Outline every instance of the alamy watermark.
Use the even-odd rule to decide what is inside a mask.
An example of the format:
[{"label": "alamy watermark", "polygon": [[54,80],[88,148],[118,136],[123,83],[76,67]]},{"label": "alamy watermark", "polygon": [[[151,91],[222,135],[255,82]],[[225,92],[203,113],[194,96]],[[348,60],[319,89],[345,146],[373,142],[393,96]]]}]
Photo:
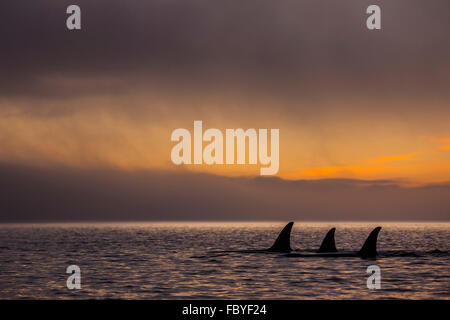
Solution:
[{"label": "alamy watermark", "polygon": [[[258,164],[265,166],[260,168],[260,175],[273,175],[277,173],[279,169],[279,129],[270,129],[270,154],[269,156],[268,133],[268,129],[261,129],[257,130],[252,128],[246,130],[240,129],[225,129],[225,149],[224,146],[224,137],[220,129],[210,128],[203,132],[203,125],[202,121],[194,121],[194,126],[193,141],[191,138],[191,134],[189,130],[182,128],[175,129],[171,135],[171,141],[178,142],[172,149],[171,154],[171,159],[174,164],[179,165],[184,164],[188,165],[193,164],[198,165],[202,164],[211,165],[216,164],[220,165],[225,164],[246,164],[247,139],[248,141],[248,164]],[[209,142],[204,148],[203,147],[203,142]],[[193,145],[193,160],[192,157],[192,143]]]},{"label": "alamy watermark", "polygon": [[366,272],[370,275],[367,279],[367,288],[372,290],[373,289],[381,289],[381,270],[379,266],[375,265],[370,265],[369,267],[368,265]]},{"label": "alamy watermark", "polygon": [[[81,9],[79,5],[72,4],[67,7],[66,12],[68,16],[66,20],[66,26],[68,30],[73,31],[77,30],[81,30]],[[369,15],[366,20],[366,25],[367,29],[372,30],[381,30],[381,8],[377,5],[369,5],[366,10],[366,14],[370,14]]]},{"label": "alamy watermark", "polygon": [[68,278],[66,282],[66,284],[67,288],[71,290],[76,289],[81,289],[81,270],[79,266],[75,265],[71,265],[67,267],[66,272],[66,273],[71,274]]}]

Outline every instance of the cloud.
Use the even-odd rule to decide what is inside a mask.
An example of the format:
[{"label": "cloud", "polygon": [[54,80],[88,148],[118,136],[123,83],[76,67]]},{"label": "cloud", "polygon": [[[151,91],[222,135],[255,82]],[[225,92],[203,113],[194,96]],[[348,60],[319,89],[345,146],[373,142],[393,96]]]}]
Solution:
[{"label": "cloud", "polygon": [[[450,5],[447,0],[437,0],[425,3],[419,0],[376,1],[383,9],[383,29],[379,32],[369,32],[365,27],[366,7],[373,2],[354,0],[343,3],[330,0],[275,2],[271,0],[246,1],[164,0],[140,1],[102,0],[95,1],[81,0],[76,3],[82,8],[82,31],[70,32],[65,28],[66,8],[70,3],[63,1],[42,0],[38,2],[6,0],[0,5],[1,19],[0,35],[4,46],[0,53],[3,71],[0,76],[0,94],[4,96],[59,97],[115,90],[133,90],[136,83],[145,88],[146,83],[164,83],[172,88],[204,86],[247,88],[253,86],[283,93],[323,93],[324,86],[337,92],[345,90],[380,92],[381,87],[388,93],[418,94],[417,87],[427,87],[427,91],[446,96],[448,78],[450,45],[447,40],[450,23],[447,18]],[[71,82],[71,78],[97,82],[94,86]]]},{"label": "cloud", "polygon": [[399,161],[412,160],[415,154],[416,156],[417,152],[415,152],[413,153],[405,154],[401,155],[387,156],[378,158],[376,161],[380,163],[396,161]]},{"label": "cloud", "polygon": [[[450,44],[448,40],[450,2],[446,0],[427,2],[420,0],[376,1],[382,8],[382,31],[370,32],[365,27],[366,8],[372,1],[353,0],[342,2],[331,0],[286,1],[260,0],[241,1],[179,0],[124,1],[118,0],[77,1],[82,10],[82,31],[70,32],[65,27],[66,9],[70,2],[49,0],[35,1],[5,0],[0,3],[0,36],[3,44],[0,56],[0,161],[14,163],[143,169],[170,168],[170,132],[179,127],[190,128],[194,119],[202,119],[208,126],[219,128],[280,128],[280,174],[316,170],[309,175],[368,177],[360,174],[370,172],[373,178],[403,177],[397,172],[383,174],[402,160],[374,168],[363,160],[414,150],[427,152],[429,148],[420,141],[420,136],[447,136],[449,116]],[[421,163],[419,168],[407,168],[405,176],[423,181],[448,181],[449,173],[441,168],[448,152],[442,152],[436,157],[440,164]]]},{"label": "cloud", "polygon": [[55,168],[31,167],[2,164],[0,168],[0,221],[94,221],[181,220],[450,220],[450,184],[440,184],[418,187],[402,187],[392,180],[374,180],[330,179],[312,181],[304,180],[289,181],[278,178],[223,177],[214,175],[183,172],[95,170],[78,169],[62,167]]},{"label": "cloud", "polygon": [[446,138],[436,138],[432,139],[433,142],[439,144],[438,150],[445,151],[450,150],[450,138],[448,137],[444,137]]}]

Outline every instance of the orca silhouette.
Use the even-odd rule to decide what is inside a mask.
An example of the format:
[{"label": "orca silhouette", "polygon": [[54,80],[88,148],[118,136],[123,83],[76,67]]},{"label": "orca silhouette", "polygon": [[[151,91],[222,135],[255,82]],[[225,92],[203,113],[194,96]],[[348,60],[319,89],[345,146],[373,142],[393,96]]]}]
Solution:
[{"label": "orca silhouette", "polygon": [[292,253],[292,249],[290,245],[290,241],[291,233],[294,222],[289,222],[281,231],[272,246],[266,249],[229,250],[210,253],[227,253],[231,252],[238,253],[287,253],[286,257],[350,257],[373,258],[377,256],[376,248],[378,235],[382,227],[375,227],[369,235],[361,249],[357,252],[341,252],[337,251],[335,243],[335,232],[336,228],[331,228],[327,233],[319,249],[314,253]]},{"label": "orca silhouette", "polygon": [[[238,253],[288,253],[292,251],[290,244],[290,240],[291,232],[294,222],[289,222],[281,231],[273,244],[270,248],[266,249],[258,249],[236,250],[232,250],[220,251],[220,253],[230,253],[228,252]],[[212,253],[217,253],[216,251]]]},{"label": "orca silhouette", "polygon": [[333,228],[329,230],[322,242],[322,243],[320,247],[317,251],[317,253],[332,252],[337,252],[336,246],[335,243],[335,232],[336,228]]},{"label": "orca silhouette", "polygon": [[337,252],[334,242],[334,236],[335,228],[332,228],[327,234],[322,244],[317,253],[308,254],[306,253],[290,253],[285,256],[292,257],[360,257],[365,259],[372,258],[376,258],[377,254],[376,248],[378,235],[382,227],[377,227],[373,229],[367,238],[362,247],[358,252]]},{"label": "orca silhouette", "polygon": [[[236,252],[250,253],[253,252],[277,252],[288,253],[293,251],[290,245],[291,232],[294,222],[290,222],[282,229],[277,238],[271,247],[267,249],[253,250],[245,250],[233,251]],[[319,253],[332,252],[337,252],[337,248],[336,250],[334,235],[336,228],[333,228],[329,230],[324,239],[321,246],[317,252]]]},{"label": "orca silhouette", "polygon": [[282,230],[278,236],[274,243],[267,251],[272,252],[291,252],[292,250],[290,246],[290,240],[291,232],[294,222],[289,222]]},{"label": "orca silhouette", "polygon": [[[360,250],[356,252],[342,251],[337,251],[335,243],[335,234],[336,228],[332,228],[328,231],[319,248],[315,253],[311,253],[307,252],[303,253],[299,250],[292,250],[290,243],[290,238],[292,229],[294,222],[289,222],[281,231],[273,244],[270,248],[266,249],[229,250],[209,252],[208,257],[215,256],[219,256],[228,253],[284,253],[283,256],[290,257],[303,257],[307,258],[320,257],[332,258],[345,257],[359,257],[365,259],[373,259],[378,256],[377,249],[377,240],[381,227],[377,227],[372,230]],[[385,251],[381,253],[381,257],[416,257],[430,254],[440,256],[446,256],[450,255],[448,251],[433,250],[433,251],[422,252],[400,251]],[[207,256],[193,256],[197,258],[202,258]]]}]

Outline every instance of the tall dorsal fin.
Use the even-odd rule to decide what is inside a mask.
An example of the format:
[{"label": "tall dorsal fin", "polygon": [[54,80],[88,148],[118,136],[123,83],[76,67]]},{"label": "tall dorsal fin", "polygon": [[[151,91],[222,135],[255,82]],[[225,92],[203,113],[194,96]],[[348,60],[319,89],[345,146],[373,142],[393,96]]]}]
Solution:
[{"label": "tall dorsal fin", "polygon": [[270,251],[279,252],[289,252],[292,250],[290,246],[290,240],[291,230],[293,226],[294,222],[289,222],[282,230],[275,241],[271,248],[267,249]]},{"label": "tall dorsal fin", "polygon": [[317,252],[320,253],[333,252],[337,252],[337,250],[335,244],[335,236],[334,238],[336,228],[331,228],[333,229],[330,229],[323,240],[321,245]]},{"label": "tall dorsal fin", "polygon": [[372,230],[358,254],[360,256],[363,258],[375,258],[377,254],[376,248],[378,235],[381,229],[381,227],[376,227],[376,228]]}]

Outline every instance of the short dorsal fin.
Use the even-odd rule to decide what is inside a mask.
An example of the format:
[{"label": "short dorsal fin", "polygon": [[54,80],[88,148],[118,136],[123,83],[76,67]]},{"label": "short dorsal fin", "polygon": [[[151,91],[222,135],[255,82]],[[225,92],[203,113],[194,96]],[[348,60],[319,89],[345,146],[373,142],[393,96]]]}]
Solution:
[{"label": "short dorsal fin", "polygon": [[289,252],[292,250],[290,246],[290,240],[291,230],[293,226],[294,222],[289,222],[282,230],[275,241],[271,248],[267,249],[270,251],[277,252]]},{"label": "short dorsal fin", "polygon": [[376,227],[376,228],[372,230],[361,249],[358,253],[358,255],[364,258],[375,258],[377,254],[376,248],[377,246],[377,241],[378,235],[381,229],[381,227]]},{"label": "short dorsal fin", "polygon": [[335,244],[335,232],[336,228],[331,228],[333,229],[330,229],[323,240],[321,245],[317,252],[320,253],[333,252],[337,252],[337,250]]}]

